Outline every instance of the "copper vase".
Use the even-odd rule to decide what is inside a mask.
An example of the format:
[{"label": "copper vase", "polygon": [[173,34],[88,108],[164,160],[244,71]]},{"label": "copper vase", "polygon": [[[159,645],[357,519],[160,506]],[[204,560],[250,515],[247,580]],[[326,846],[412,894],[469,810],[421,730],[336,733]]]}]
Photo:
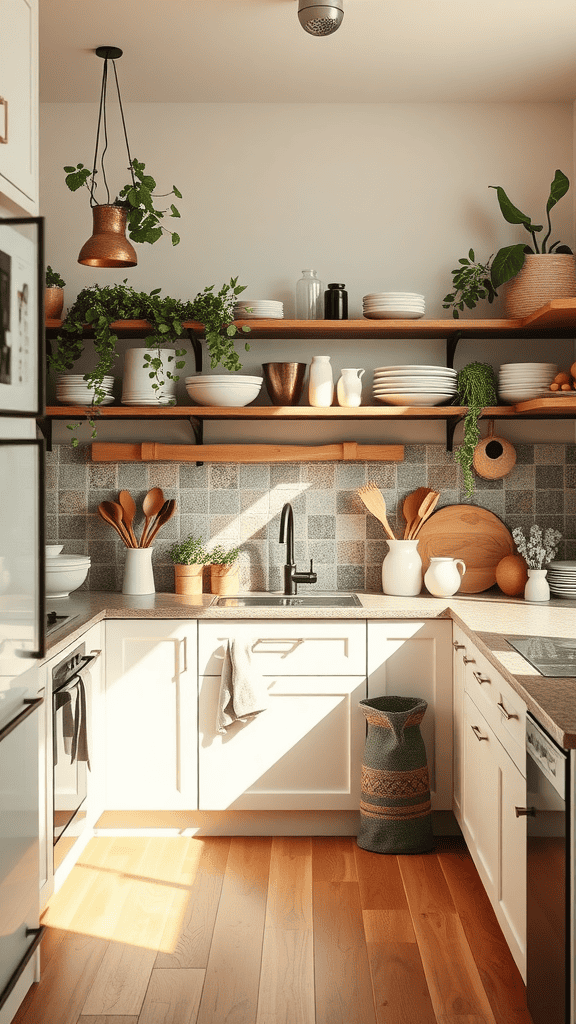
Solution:
[{"label": "copper vase", "polygon": [[125,235],[127,215],[127,211],[122,207],[114,205],[97,205],[92,207],[93,221],[93,234],[83,246],[78,257],[78,262],[86,266],[117,268],[129,267],[137,265],[137,254]]},{"label": "copper vase", "polygon": [[297,405],[301,397],[305,373],[307,364],[294,362],[276,362],[262,364],[263,373],[267,390],[273,405],[280,406]]}]

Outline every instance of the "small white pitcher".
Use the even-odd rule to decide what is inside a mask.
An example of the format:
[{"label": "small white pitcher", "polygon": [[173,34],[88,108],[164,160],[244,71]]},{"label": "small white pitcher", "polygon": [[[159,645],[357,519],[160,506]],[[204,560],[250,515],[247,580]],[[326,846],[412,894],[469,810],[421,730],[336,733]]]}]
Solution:
[{"label": "small white pitcher", "polygon": [[[437,597],[449,597],[457,592],[461,584],[461,577],[466,573],[466,564],[460,559],[455,559],[448,557],[432,557],[428,568],[424,576],[424,584],[429,593]],[[461,573],[460,573],[457,566],[461,566]]]},{"label": "small white pitcher", "polygon": [[383,593],[388,595],[403,596],[415,596],[420,594],[422,586],[422,563],[420,555],[417,550],[418,540],[394,540],[386,539],[389,550],[383,561],[382,570],[382,577]]},{"label": "small white pitcher", "polygon": [[341,371],[341,376],[337,384],[337,396],[338,402],[341,407],[358,407],[361,403],[362,386],[361,379],[365,372],[364,368],[343,368]]}]

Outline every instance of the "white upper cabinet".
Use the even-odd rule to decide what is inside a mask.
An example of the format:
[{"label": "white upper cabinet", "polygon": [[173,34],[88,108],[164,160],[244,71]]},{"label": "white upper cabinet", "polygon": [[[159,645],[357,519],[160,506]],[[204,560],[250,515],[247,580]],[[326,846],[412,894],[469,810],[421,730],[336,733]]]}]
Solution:
[{"label": "white upper cabinet", "polygon": [[0,206],[5,199],[10,201],[8,205],[15,204],[25,213],[35,215],[38,211],[38,0],[0,0]]}]

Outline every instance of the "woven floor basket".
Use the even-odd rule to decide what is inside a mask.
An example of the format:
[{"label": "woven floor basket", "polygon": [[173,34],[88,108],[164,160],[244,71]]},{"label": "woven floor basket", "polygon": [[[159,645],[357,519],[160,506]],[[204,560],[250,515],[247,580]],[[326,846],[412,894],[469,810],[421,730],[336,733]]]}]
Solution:
[{"label": "woven floor basket", "polygon": [[360,815],[361,819],[357,842],[358,846],[368,851],[386,854],[411,854],[427,852],[434,848],[432,829],[429,778],[425,748],[420,729],[420,725],[428,705],[423,699],[394,696],[384,696],[361,701],[360,706],[367,720],[368,729],[362,767]]},{"label": "woven floor basket", "polygon": [[574,256],[567,254],[553,254],[526,254],[523,269],[506,285],[505,298],[505,315],[509,318],[521,318],[529,315],[553,299],[576,297],[576,268]]}]

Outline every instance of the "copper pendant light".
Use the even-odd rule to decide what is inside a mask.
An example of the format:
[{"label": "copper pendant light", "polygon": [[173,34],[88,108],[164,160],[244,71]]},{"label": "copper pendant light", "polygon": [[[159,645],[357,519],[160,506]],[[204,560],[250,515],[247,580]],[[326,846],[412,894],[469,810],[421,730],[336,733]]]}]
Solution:
[{"label": "copper pendant light", "polygon": [[[78,257],[78,262],[83,265],[104,268],[126,268],[138,265],[137,256],[134,248],[125,236],[127,215],[127,210],[122,206],[111,203],[104,165],[104,156],[107,146],[106,100],[108,71],[108,60],[112,61],[128,159],[133,185],[135,183],[116,69],[115,60],[122,56],[123,51],[117,47],[103,46],[95,50],[96,55],[104,60],[98,122],[95,148],[90,200],[93,214],[93,233],[83,246]],[[104,148],[100,160],[103,181],[107,192],[107,204],[98,204],[94,198],[96,168],[101,127],[103,128]]]}]

